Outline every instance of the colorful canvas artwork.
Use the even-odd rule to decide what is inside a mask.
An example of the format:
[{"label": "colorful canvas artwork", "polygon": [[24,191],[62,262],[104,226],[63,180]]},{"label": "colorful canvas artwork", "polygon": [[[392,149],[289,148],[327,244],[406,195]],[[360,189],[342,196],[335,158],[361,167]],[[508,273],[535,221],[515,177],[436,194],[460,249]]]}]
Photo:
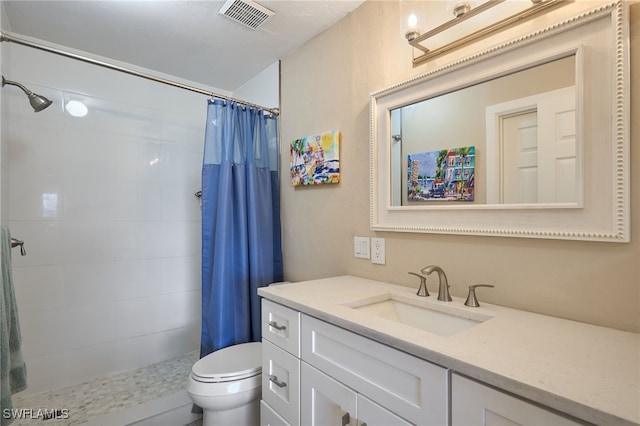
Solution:
[{"label": "colorful canvas artwork", "polygon": [[339,144],[340,131],[329,131],[317,135],[306,137],[292,141],[290,145],[290,177],[292,186],[305,185],[318,185],[323,184],[338,183],[340,179]]},{"label": "colorful canvas artwork", "polygon": [[456,201],[474,201],[475,172],[475,146],[468,146],[434,151],[410,154],[408,156],[408,201],[428,201],[433,200]]}]

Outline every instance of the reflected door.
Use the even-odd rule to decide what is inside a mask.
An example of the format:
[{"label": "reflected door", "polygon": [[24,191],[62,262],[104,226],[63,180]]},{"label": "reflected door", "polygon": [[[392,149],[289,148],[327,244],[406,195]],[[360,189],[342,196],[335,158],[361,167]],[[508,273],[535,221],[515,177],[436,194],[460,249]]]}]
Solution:
[{"label": "reflected door", "polygon": [[[518,204],[529,203],[570,203],[577,202],[578,193],[575,94],[574,86],[536,96],[519,99],[487,108],[487,158],[497,158],[495,170],[489,167],[487,171],[489,184],[488,189],[488,202],[493,203]],[[492,137],[497,139],[493,144]]]},{"label": "reflected door", "polygon": [[538,136],[537,111],[532,111],[505,117],[502,121],[503,140],[508,141],[503,148],[503,161],[501,167],[504,172],[502,179],[502,197],[504,203],[536,203],[538,199],[538,176],[539,172],[538,161]]}]

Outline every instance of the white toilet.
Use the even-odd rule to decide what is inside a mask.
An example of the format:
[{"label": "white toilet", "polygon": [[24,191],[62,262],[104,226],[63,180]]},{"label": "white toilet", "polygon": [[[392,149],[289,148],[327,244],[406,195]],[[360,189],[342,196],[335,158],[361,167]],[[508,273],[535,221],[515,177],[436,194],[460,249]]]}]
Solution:
[{"label": "white toilet", "polygon": [[259,404],[261,396],[261,370],[262,358],[260,341],[235,345],[214,352],[202,358],[193,365],[188,384],[187,390],[193,402],[203,409],[203,426],[223,426],[232,425],[245,426],[260,425]]}]

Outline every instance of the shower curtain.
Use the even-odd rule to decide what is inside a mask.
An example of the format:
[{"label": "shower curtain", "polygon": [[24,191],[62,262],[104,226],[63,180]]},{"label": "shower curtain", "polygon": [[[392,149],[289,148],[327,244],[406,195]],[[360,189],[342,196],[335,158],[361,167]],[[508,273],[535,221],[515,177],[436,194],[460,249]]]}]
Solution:
[{"label": "shower curtain", "polygon": [[278,169],[278,119],[259,109],[249,108],[231,101],[209,100],[208,107],[202,178],[202,310],[201,357],[221,348],[236,344],[261,340],[260,302],[257,293],[257,288],[282,280],[283,270],[282,259]]}]

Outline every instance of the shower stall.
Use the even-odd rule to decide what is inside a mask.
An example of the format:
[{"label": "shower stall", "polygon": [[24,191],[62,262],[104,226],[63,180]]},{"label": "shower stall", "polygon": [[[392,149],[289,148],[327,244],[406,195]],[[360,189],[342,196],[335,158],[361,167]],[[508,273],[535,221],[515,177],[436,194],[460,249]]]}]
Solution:
[{"label": "shower stall", "polygon": [[22,338],[22,351],[27,365],[29,394],[86,382],[101,376],[132,370],[197,350],[199,346],[200,311],[200,207],[194,192],[199,191],[206,112],[206,96],[12,43],[0,43],[1,67],[4,88],[0,89],[1,162],[0,218],[23,243],[27,256],[13,255],[13,272]]}]

